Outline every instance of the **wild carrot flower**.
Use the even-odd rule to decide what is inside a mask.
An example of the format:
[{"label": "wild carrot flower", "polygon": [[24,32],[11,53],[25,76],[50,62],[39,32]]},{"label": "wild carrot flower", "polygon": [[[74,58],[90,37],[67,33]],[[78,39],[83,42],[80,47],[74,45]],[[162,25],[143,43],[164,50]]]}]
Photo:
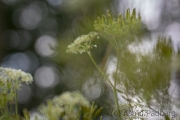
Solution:
[{"label": "wild carrot flower", "polygon": [[89,107],[90,105],[87,99],[82,96],[79,92],[75,92],[69,93],[71,92],[67,92],[63,94],[59,97],[55,97],[53,100],[53,102],[57,103],[66,104],[70,104],[74,106],[74,105],[78,104],[82,106],[86,106]]},{"label": "wild carrot flower", "polygon": [[11,82],[12,84],[14,83],[18,83],[25,82],[27,84],[31,83],[33,80],[32,76],[28,73],[26,73],[20,70],[10,69],[12,68],[6,68],[0,67],[0,82],[4,84],[7,84],[7,82]]},{"label": "wild carrot flower", "polygon": [[72,44],[68,45],[67,50],[66,52],[69,53],[73,53],[77,54],[78,53],[83,54],[81,53],[86,52],[88,51],[94,47],[98,47],[96,45],[92,44],[93,39],[96,37],[98,38],[98,33],[94,32],[90,32],[89,34],[85,35],[83,35],[75,39],[74,43],[70,43]]}]

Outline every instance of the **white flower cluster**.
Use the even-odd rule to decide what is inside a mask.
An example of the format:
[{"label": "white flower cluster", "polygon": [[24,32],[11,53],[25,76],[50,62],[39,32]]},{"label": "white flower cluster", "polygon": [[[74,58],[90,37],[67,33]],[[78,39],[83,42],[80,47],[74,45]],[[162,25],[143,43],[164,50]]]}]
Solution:
[{"label": "white flower cluster", "polygon": [[2,83],[6,83],[8,81],[16,81],[17,79],[18,83],[21,82],[25,82],[27,84],[31,83],[33,80],[32,76],[28,73],[26,73],[20,70],[10,69],[12,68],[6,68],[0,67],[0,80]]},{"label": "white flower cluster", "polygon": [[83,106],[89,107],[90,105],[90,104],[87,99],[82,96],[81,93],[76,91],[77,92],[71,92],[73,93],[70,92],[66,92],[60,96],[59,97],[55,97],[52,101],[55,103],[57,103],[63,105],[70,105],[74,106],[78,104],[78,105]]},{"label": "white flower cluster", "polygon": [[63,118],[65,120],[71,120],[72,118],[74,119],[78,119],[80,110],[81,110],[81,107],[84,107],[89,108],[90,106],[90,104],[87,99],[82,96],[81,93],[76,91],[77,92],[66,92],[60,96],[57,96],[51,100],[50,99],[47,103],[47,105],[42,105],[40,108],[40,112],[48,119],[56,119]]},{"label": "white flower cluster", "polygon": [[68,45],[67,50],[66,52],[69,53],[73,53],[77,54],[79,51],[80,55],[81,53],[86,52],[93,48],[93,47],[97,47],[97,46],[92,44],[92,42],[95,37],[99,38],[98,33],[94,32],[91,32],[87,35],[83,35],[75,39],[74,43],[70,43],[72,44]]}]

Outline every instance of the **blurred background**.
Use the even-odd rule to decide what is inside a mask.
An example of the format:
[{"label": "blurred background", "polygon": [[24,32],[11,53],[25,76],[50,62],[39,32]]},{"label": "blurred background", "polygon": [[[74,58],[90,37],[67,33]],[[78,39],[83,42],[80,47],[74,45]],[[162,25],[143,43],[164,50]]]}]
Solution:
[{"label": "blurred background", "polygon": [[[113,107],[112,103],[113,97],[110,93],[109,87],[102,83],[102,78],[96,73],[95,68],[86,54],[79,55],[67,54],[66,51],[67,45],[71,43],[74,39],[80,35],[89,33],[89,32],[94,30],[93,24],[95,19],[103,14],[109,9],[115,17],[119,14],[124,14],[127,8],[136,8],[141,14],[143,23],[147,25],[149,32],[144,38],[146,40],[152,40],[145,45],[150,46],[151,42],[155,41],[158,35],[164,34],[172,38],[175,51],[178,51],[180,40],[180,4],[178,0],[101,0],[0,0],[0,66],[23,70],[32,74],[34,78],[33,84],[29,85],[24,84],[18,94],[19,112],[22,113],[22,109],[26,108],[33,113],[39,105],[43,103],[48,99],[60,94],[65,91],[70,91],[79,90],[91,101],[95,101],[97,105],[102,106],[105,108],[103,112],[104,116],[104,120],[109,120],[108,114],[111,114],[106,109]],[[101,38],[97,43],[97,45],[101,44],[99,47],[92,51],[95,59],[99,64],[102,63],[108,43]]]}]

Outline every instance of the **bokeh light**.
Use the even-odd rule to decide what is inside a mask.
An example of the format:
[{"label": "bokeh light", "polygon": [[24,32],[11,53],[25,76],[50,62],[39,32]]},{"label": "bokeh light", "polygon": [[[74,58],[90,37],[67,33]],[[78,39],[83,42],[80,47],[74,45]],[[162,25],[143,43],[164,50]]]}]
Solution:
[{"label": "bokeh light", "polygon": [[44,35],[42,36],[36,41],[35,48],[38,54],[42,56],[42,57],[46,57],[50,56],[55,52],[50,48],[53,47],[56,45],[56,39],[51,36],[47,35]]},{"label": "bokeh light", "polygon": [[39,7],[39,6],[33,4],[29,6],[24,8],[25,9],[22,9],[20,17],[20,23],[22,27],[28,30],[30,30],[35,29],[38,25],[42,18],[42,13],[40,8]]},{"label": "bokeh light", "polygon": [[39,87],[46,88],[51,88],[58,84],[59,83],[58,76],[55,71],[55,69],[51,66],[43,66],[39,68],[38,68],[35,73],[34,78],[35,78],[35,82]]},{"label": "bokeh light", "polygon": [[24,71],[32,73],[38,66],[39,64],[38,60],[35,54],[31,52],[27,52],[23,53],[17,53],[11,54],[7,56],[4,58],[2,63],[1,64],[2,67],[8,67],[16,69],[20,69]]},{"label": "bokeh light", "polygon": [[94,79],[90,79],[88,80],[87,80],[85,84],[83,86],[82,90],[85,95],[88,99],[92,101],[93,100],[97,99],[100,95],[102,91],[101,92],[102,88],[102,85],[99,83],[95,82],[95,80]]}]

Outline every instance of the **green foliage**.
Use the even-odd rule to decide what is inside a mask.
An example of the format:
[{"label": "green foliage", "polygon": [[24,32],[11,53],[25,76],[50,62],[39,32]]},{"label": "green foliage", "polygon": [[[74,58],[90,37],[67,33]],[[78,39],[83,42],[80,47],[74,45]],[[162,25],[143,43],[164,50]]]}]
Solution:
[{"label": "green foliage", "polygon": [[[145,30],[141,22],[141,18],[139,14],[137,16],[135,8],[131,15],[129,9],[128,9],[124,18],[121,14],[116,18],[112,17],[109,11],[107,12],[107,16],[103,15],[102,17],[98,17],[94,24],[95,30],[98,32],[95,34],[99,35],[109,41],[115,49],[117,53],[117,59],[116,70],[114,74],[114,86],[108,77],[105,72],[100,69],[97,64],[92,57],[89,49],[95,46],[90,44],[84,39],[83,45],[88,45],[91,47],[81,47],[80,53],[85,52],[85,50],[96,67],[103,77],[107,80],[109,84],[113,89],[115,102],[118,110],[119,109],[118,104],[119,102],[117,96],[117,91],[121,92],[121,96],[130,103],[134,100],[127,100],[133,97],[138,97],[141,101],[138,102],[144,102],[147,106],[147,107],[151,108],[151,105],[155,106],[160,109],[170,109],[171,102],[170,97],[168,90],[170,86],[171,75],[171,71],[176,68],[177,69],[176,65],[179,64],[179,57],[177,57],[173,60],[175,53],[172,47],[171,41],[172,40],[162,36],[158,38],[157,42],[153,50],[147,53],[139,52],[134,53],[127,48],[132,42],[136,42],[137,45],[141,42],[136,40],[137,38],[141,37]],[[120,85],[120,90],[117,90],[116,84]],[[158,104],[151,103],[154,99]],[[74,53],[77,53],[77,50],[74,49]],[[167,115],[166,118],[170,118]],[[74,40],[80,39],[81,37]],[[120,115],[120,120],[122,119]],[[70,48],[68,45],[68,49]],[[175,63],[171,64],[175,61]],[[70,52],[73,53],[73,51]]]},{"label": "green foliage", "polygon": [[124,84],[127,92],[132,95],[136,95],[138,94],[141,98],[145,98],[149,103],[151,99],[155,99],[160,103],[164,102],[168,102],[167,100],[169,99],[168,94],[169,82],[171,78],[171,64],[172,56],[174,55],[173,50],[170,43],[170,40],[165,39],[164,37],[160,37],[158,40],[156,45],[152,51],[147,54],[143,55],[144,54],[134,54],[127,50],[123,51],[123,52],[120,57],[121,57],[121,62],[120,69],[125,75],[125,79],[121,79],[121,74],[119,77],[119,82]]},{"label": "green foliage", "polygon": [[134,8],[132,13],[131,15],[130,10],[129,8],[126,12],[126,14],[124,18],[121,14],[116,18],[114,18],[108,10],[107,12],[107,16],[103,15],[101,16],[103,17],[98,17],[97,20],[95,20],[94,26],[95,30],[96,30],[111,43],[112,43],[115,48],[119,48],[119,49],[128,44],[129,44],[129,41],[134,40],[134,38],[140,35],[144,32],[145,29],[142,26],[142,24],[140,15],[139,13],[137,18],[136,10]]},{"label": "green foliage", "polygon": [[98,116],[102,109],[102,108],[97,109],[97,106],[94,105],[94,102],[91,106],[87,99],[82,96],[79,92],[66,92],[61,95],[62,96],[57,96],[51,100],[49,100],[47,101],[47,105],[42,105],[39,109],[42,114],[45,118],[43,119],[52,120],[57,120],[61,119],[66,120],[80,120],[78,119],[87,120],[92,120]]}]

